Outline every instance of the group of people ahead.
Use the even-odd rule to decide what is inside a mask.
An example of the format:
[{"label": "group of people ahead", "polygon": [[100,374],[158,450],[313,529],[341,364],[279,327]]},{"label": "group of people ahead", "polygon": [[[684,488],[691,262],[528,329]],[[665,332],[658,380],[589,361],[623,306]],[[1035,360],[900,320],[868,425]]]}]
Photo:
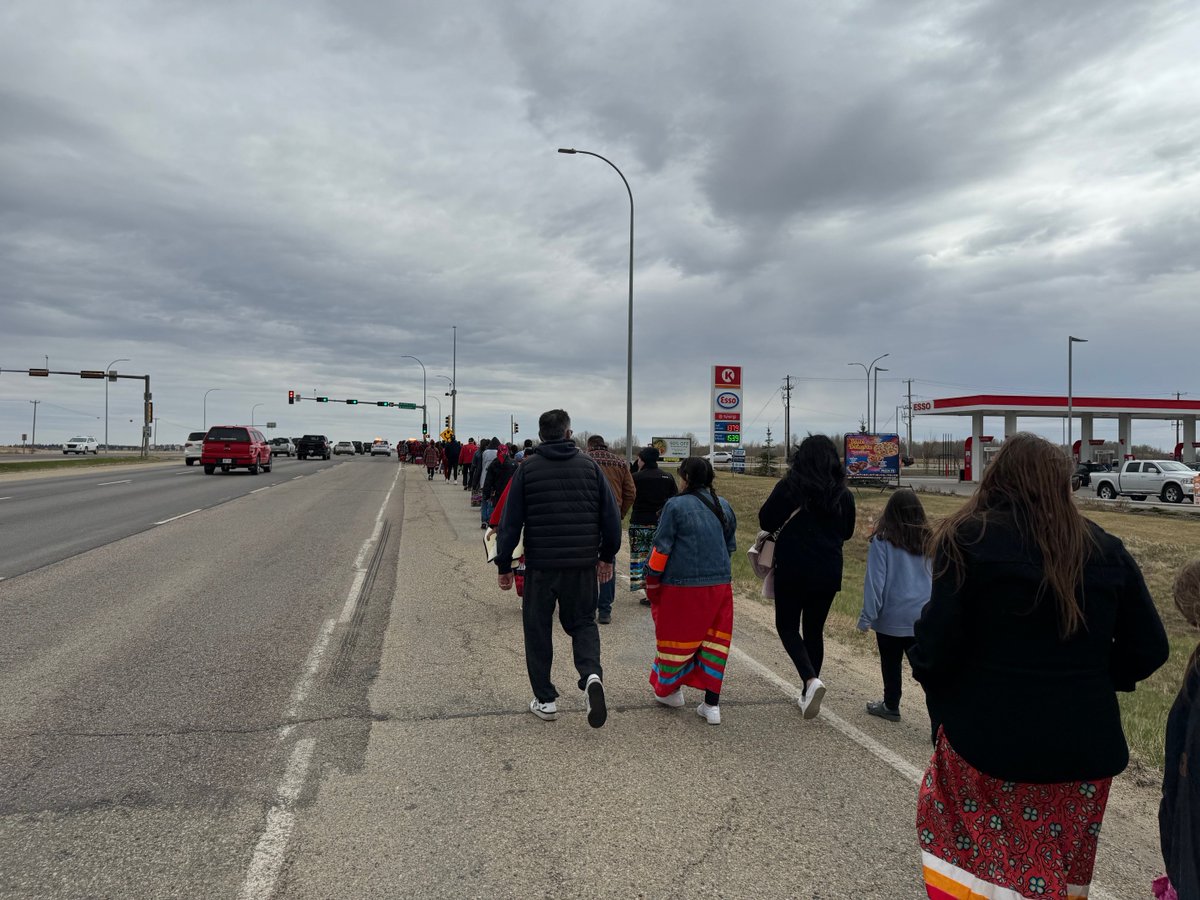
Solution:
[{"label": "group of people ahead", "polygon": [[[876,632],[884,694],[866,712],[898,721],[904,656],[925,693],[934,752],[919,789],[916,827],[929,897],[1086,897],[1111,780],[1129,764],[1117,697],[1156,671],[1169,657],[1168,639],[1140,570],[1121,542],[1082,516],[1071,497],[1069,464],[1057,446],[1032,434],[1008,437],[985,471],[978,489],[956,512],[931,526],[915,493],[894,492],[870,534],[859,628]],[[712,725],[721,722],[720,696],[734,626],[730,557],[736,548],[737,516],[714,488],[714,472],[706,459],[685,458],[675,479],[660,468],[653,447],[642,451],[634,474],[599,441],[585,453],[574,443],[568,413],[552,409],[539,419],[539,446],[527,448],[500,491],[488,520],[498,529],[496,558],[500,589],[512,590],[519,570],[524,574],[522,617],[533,715],[556,719],[558,690],[551,680],[553,614],[556,607],[571,644],[591,726],[600,727],[607,717],[598,623],[606,622],[600,586],[612,583],[624,512],[630,511],[630,587],[644,591],[653,616],[656,646],[648,677],[654,698],[668,708],[685,706],[684,687],[704,692],[695,712]],[[773,594],[777,632],[803,683],[798,702],[804,718],[816,717],[825,696],[823,628],[843,578],[843,544],[855,534],[856,509],[836,447],[828,437],[812,434],[794,451],[789,468],[759,510],[759,525],[775,542],[767,594]],[[1187,760],[1200,758],[1200,653],[1196,648],[1169,718],[1160,827],[1167,875],[1155,889],[1161,897],[1200,898],[1200,797]],[[1200,560],[1185,566],[1175,584],[1175,603],[1187,621],[1200,628]]]}]

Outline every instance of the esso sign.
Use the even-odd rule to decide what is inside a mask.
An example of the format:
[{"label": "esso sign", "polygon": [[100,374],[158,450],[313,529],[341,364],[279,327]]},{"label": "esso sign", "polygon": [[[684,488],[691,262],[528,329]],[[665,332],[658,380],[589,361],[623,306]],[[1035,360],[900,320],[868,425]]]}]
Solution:
[{"label": "esso sign", "polygon": [[933,406],[932,402],[926,401],[916,402],[912,404],[912,410],[915,412],[928,411],[932,410]]},{"label": "esso sign", "polygon": [[716,400],[716,404],[720,409],[731,410],[737,408],[740,403],[740,398],[738,394],[730,391],[726,391],[717,395]]}]

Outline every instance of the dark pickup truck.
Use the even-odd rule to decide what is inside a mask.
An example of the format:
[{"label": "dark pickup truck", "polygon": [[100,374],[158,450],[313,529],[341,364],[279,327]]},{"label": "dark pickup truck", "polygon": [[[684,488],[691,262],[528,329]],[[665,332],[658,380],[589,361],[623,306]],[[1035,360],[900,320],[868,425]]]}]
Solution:
[{"label": "dark pickup truck", "polygon": [[332,448],[329,439],[323,435],[305,435],[295,442],[297,459],[302,460],[309,458],[319,458],[327,460],[331,459]]}]

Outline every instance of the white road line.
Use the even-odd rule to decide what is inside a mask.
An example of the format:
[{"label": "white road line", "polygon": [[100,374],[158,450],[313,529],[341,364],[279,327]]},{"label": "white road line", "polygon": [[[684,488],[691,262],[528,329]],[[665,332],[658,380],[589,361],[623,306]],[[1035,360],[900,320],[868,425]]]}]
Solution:
[{"label": "white road line", "polygon": [[8,500],[13,499],[12,497],[0,497],[0,501]]},{"label": "white road line", "polygon": [[131,483],[131,478],[130,480],[112,481],[114,482],[99,483],[95,486],[105,486],[123,484]]},{"label": "white road line", "polygon": [[344,624],[351,619],[366,573],[364,566],[366,560],[381,532],[384,514],[400,473],[398,470],[388,491],[378,511],[374,527],[371,534],[363,544],[354,562],[353,569],[355,575],[340,616],[338,621]]},{"label": "white road line", "polygon": [[255,489],[249,492],[251,494],[255,494],[268,489],[273,486],[269,485],[258,489]]},{"label": "white road line", "polygon": [[295,718],[299,713],[300,707],[310,691],[322,658],[337,621],[333,618],[326,620],[305,662],[303,671],[293,691],[284,718]]},{"label": "white road line", "polygon": [[297,480],[301,478],[305,477],[302,473],[301,475],[297,475],[292,478],[292,480]]},{"label": "white road line", "polygon": [[296,743],[281,782],[276,792],[276,803],[268,813],[266,827],[254,851],[251,862],[239,894],[239,900],[253,900],[270,897],[274,891],[295,822],[295,813],[291,810],[303,786],[315,746],[315,738],[305,738]]},{"label": "white road line", "polygon": [[[878,758],[913,783],[919,784],[924,775],[924,771],[831,711],[827,705],[822,706],[818,717]],[[800,688],[792,684],[736,646],[730,646],[730,656],[737,659],[765,680],[775,685],[794,701],[798,698],[801,692]],[[1117,900],[1113,895],[1093,882],[1089,894],[1091,900]]]},{"label": "white road line", "polygon": [[204,508],[198,508],[183,514],[153,523],[156,525],[163,525],[191,515],[201,511]]}]

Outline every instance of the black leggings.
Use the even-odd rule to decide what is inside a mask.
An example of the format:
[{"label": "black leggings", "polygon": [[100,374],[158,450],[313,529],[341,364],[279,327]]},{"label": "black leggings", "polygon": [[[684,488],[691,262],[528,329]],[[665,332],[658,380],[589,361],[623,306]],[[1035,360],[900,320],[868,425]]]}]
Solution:
[{"label": "black leggings", "polygon": [[804,682],[819,676],[824,658],[823,628],[837,591],[830,589],[815,589],[806,583],[802,576],[775,569],[775,610],[776,628],[782,643]]},{"label": "black leggings", "polygon": [[889,710],[898,711],[902,692],[902,661],[906,652],[915,642],[915,638],[911,636],[904,637],[882,634],[877,632],[876,636],[880,657],[881,671],[884,688],[884,704]]}]

